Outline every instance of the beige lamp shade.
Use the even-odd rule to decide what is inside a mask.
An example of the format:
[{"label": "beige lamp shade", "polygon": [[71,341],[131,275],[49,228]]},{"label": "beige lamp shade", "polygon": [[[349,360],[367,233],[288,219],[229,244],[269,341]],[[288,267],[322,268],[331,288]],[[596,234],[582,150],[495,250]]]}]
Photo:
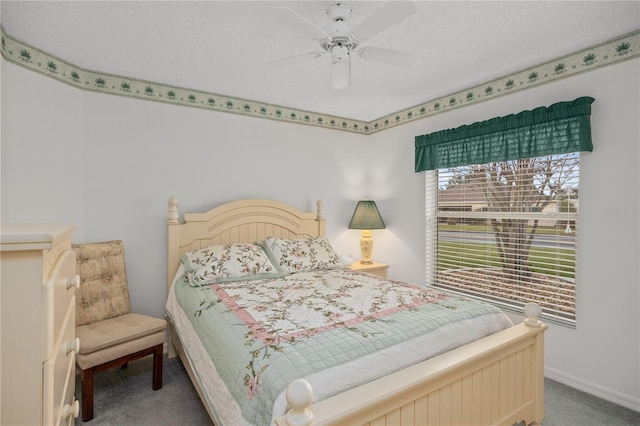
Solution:
[{"label": "beige lamp shade", "polygon": [[372,259],[373,241],[371,229],[385,229],[385,224],[374,201],[368,200],[362,200],[358,202],[348,227],[350,229],[357,229],[362,230],[362,234],[360,242],[361,254],[361,263],[365,264],[369,264],[373,263]]}]

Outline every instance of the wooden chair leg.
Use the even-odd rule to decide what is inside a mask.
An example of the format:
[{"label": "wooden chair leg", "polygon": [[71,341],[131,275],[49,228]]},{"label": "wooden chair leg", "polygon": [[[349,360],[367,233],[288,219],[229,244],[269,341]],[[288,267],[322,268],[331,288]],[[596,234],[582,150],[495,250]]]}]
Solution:
[{"label": "wooden chair leg", "polygon": [[162,382],[163,360],[163,344],[160,344],[154,347],[153,356],[153,380],[152,389],[157,390],[162,388]]},{"label": "wooden chair leg", "polygon": [[90,368],[86,370],[81,370],[81,384],[82,416],[82,421],[85,422],[90,420],[94,418],[94,404],[93,406],[94,392],[93,379],[94,373],[93,368]]},{"label": "wooden chair leg", "polygon": [[136,353],[84,370],[81,369],[82,417],[83,423],[94,418],[94,374],[117,366],[126,368],[128,361],[133,361],[144,357],[153,354],[153,378],[152,387],[154,391],[162,388],[163,358],[163,344],[159,344],[154,347],[145,349]]}]

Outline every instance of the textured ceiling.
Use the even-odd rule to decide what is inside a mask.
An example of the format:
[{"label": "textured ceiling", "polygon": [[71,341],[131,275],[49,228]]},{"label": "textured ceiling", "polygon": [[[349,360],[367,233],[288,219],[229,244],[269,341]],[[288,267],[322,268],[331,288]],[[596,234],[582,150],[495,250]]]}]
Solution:
[{"label": "textured ceiling", "polygon": [[[267,63],[286,57],[319,50],[318,43],[283,26],[268,13],[269,8],[285,5],[321,28],[327,21],[326,11],[333,1],[69,1],[2,1],[0,6],[2,29],[11,37],[85,69],[309,111],[366,121],[370,121],[451,93],[573,53],[640,28],[640,1],[414,1],[417,13],[367,41],[366,45],[407,51],[420,55],[419,65],[407,70],[354,57],[352,61],[352,86],[335,91],[330,88],[330,56],[291,63]],[[375,13],[385,2],[353,1],[348,3],[353,9],[352,22],[358,23]]]}]

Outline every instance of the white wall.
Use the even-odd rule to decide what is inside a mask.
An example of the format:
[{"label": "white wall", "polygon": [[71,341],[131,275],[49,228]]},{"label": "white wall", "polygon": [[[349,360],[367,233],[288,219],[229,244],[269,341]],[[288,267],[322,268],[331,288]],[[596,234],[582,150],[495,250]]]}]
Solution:
[{"label": "white wall", "polygon": [[413,171],[414,136],[587,95],[595,97],[592,118],[595,152],[583,155],[581,174],[580,248],[578,267],[578,327],[574,329],[551,325],[547,334],[546,363],[549,376],[640,411],[640,301],[638,260],[640,256],[639,199],[639,88],[640,60],[636,59],[408,124],[367,137],[354,134],[84,92],[2,61],[2,221],[71,221],[79,224],[73,242],[125,239],[132,303],[136,311],[161,316],[166,295],[165,250],[167,197],[179,196],[181,211],[201,211],[235,198],[258,197],[279,199],[305,210],[313,210],[316,198],[324,199],[328,235],[340,253],[359,257],[358,232],[346,230],[356,200],[367,197],[376,201],[388,228],[375,233],[374,259],[391,264],[390,276],[418,284],[424,283],[424,175]]},{"label": "white wall", "polygon": [[317,198],[324,201],[327,233],[340,252],[346,255],[359,253],[358,232],[345,230],[357,200],[367,196],[365,136],[311,127],[168,105],[81,91],[2,60],[2,222],[60,221],[77,223],[74,243],[124,239],[132,305],[134,311],[163,317],[166,294],[166,227],[168,196],[178,196],[181,212],[203,211],[236,198],[270,198],[287,202],[303,210],[315,211]]},{"label": "white wall", "polygon": [[32,72],[26,71],[3,60],[1,62],[2,69],[1,162],[0,182],[1,186],[0,216],[3,221],[42,221],[82,223],[84,202],[81,197],[84,174],[83,153],[83,130],[84,122],[83,93]]},{"label": "white wall", "polygon": [[[591,72],[432,117],[371,136],[373,141],[370,186],[376,194],[392,232],[378,238],[377,257],[392,264],[392,271],[405,279],[415,282],[424,282],[424,264],[419,262],[424,256],[424,207],[424,175],[412,173],[414,136],[433,132],[583,96],[594,96],[591,120],[594,151],[582,155],[581,167],[577,288],[577,329],[550,324],[546,339],[546,372],[547,376],[640,411],[640,187],[640,58]],[[406,244],[411,252],[403,252]]]}]

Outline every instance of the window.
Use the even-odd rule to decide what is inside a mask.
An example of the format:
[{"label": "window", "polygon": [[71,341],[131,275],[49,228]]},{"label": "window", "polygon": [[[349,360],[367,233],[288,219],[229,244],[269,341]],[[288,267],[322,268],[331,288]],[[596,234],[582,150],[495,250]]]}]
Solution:
[{"label": "window", "polygon": [[576,318],[576,254],[580,153],[593,151],[590,117],[593,97],[580,97],[573,101],[559,102],[552,105],[415,137],[415,172],[425,172],[426,186],[426,280],[427,284],[489,300],[506,308],[513,308],[521,312],[524,304],[534,301],[543,307],[543,318],[575,326]]},{"label": "window", "polygon": [[534,301],[541,305],[545,319],[575,325],[575,278],[580,154],[576,152],[472,165],[443,168],[426,172],[427,254],[427,283],[444,289],[477,297],[520,312],[525,303]]}]

